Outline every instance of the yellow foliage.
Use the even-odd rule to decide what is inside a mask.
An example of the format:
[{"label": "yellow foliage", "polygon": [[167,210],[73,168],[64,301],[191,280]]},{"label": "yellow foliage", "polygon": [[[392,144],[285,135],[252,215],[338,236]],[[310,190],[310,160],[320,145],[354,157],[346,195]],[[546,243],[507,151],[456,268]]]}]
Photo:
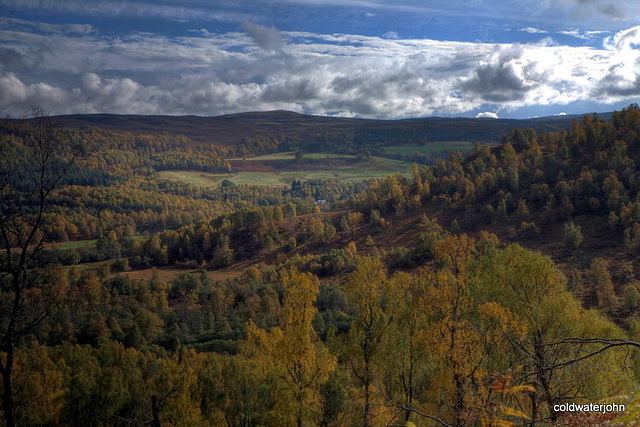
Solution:
[{"label": "yellow foliage", "polygon": [[265,374],[274,376],[277,380],[277,386],[273,389],[276,405],[269,417],[275,425],[292,426],[301,423],[313,423],[322,415],[322,398],[319,387],[327,381],[329,373],[336,367],[336,360],[324,346],[313,329],[312,323],[317,311],[314,305],[319,285],[317,278],[309,273],[300,273],[296,271],[282,271],[281,278],[285,291],[283,304],[280,314],[280,326],[273,328],[267,332],[259,328],[251,321],[247,324],[247,339],[244,349],[244,353],[258,362]]},{"label": "yellow foliage", "polygon": [[484,404],[484,409],[481,415],[481,423],[483,427],[515,426],[516,423],[507,418],[515,418],[529,421],[530,417],[522,411],[512,407],[512,404],[518,401],[516,395],[525,392],[530,392],[535,393],[535,388],[529,385],[513,385],[515,374],[523,367],[519,367],[515,372],[510,371],[506,374],[493,374],[493,379],[489,389],[492,393],[496,394],[497,399],[493,400],[487,397]]}]

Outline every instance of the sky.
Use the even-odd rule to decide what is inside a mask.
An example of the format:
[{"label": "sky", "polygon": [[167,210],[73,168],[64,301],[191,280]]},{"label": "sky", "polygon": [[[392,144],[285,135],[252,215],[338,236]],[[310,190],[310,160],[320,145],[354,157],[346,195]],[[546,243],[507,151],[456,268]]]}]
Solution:
[{"label": "sky", "polygon": [[287,110],[310,114],[389,119],[438,116],[521,118],[612,111],[640,101],[640,2],[636,0],[439,0],[147,0],[0,0],[0,108],[6,116],[19,117],[36,104],[53,114],[94,113],[147,114],[214,116],[248,111]]}]

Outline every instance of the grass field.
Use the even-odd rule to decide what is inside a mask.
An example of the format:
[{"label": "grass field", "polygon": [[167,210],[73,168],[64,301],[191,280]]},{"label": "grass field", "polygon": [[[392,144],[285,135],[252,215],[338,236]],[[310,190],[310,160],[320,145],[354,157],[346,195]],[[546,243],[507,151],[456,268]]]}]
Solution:
[{"label": "grass field", "polygon": [[[60,249],[64,250],[68,249],[72,249],[89,246],[93,246],[97,243],[97,239],[90,239],[88,240],[77,240],[64,242],[60,243],[48,244],[45,246],[54,246]],[[145,236],[137,235],[133,238],[136,239],[142,238]]]},{"label": "grass field", "polygon": [[64,242],[60,243],[57,245],[59,249],[71,249],[88,246],[92,246],[96,244],[97,240],[96,239],[92,239],[90,240],[84,240],[72,241]]},{"label": "grass field", "polygon": [[230,174],[217,174],[198,171],[187,171],[179,170],[177,171],[162,171],[157,173],[157,176],[161,179],[165,179],[171,181],[182,182],[204,187],[215,187],[219,185],[221,181],[227,178]]},{"label": "grass field", "polygon": [[[289,160],[295,160],[295,151],[291,151],[289,152],[281,152],[275,153],[254,157],[246,157],[244,160],[249,161],[266,161]],[[304,153],[302,158],[309,159],[348,159],[353,158],[356,156],[345,154],[315,153]],[[239,161],[243,160],[242,158],[229,158],[228,161]]]},{"label": "grass field", "polygon": [[[132,280],[141,280],[150,281],[155,274],[161,282],[168,282],[176,278],[183,273],[191,273],[199,277],[202,269],[188,269],[172,267],[161,267],[157,268],[154,267],[146,269],[138,270],[133,270],[122,272],[111,271],[110,278],[120,275],[127,276]],[[240,275],[243,271],[231,270],[215,270],[213,271],[207,271],[208,276],[213,280],[223,280],[232,279]],[[114,260],[109,260],[78,264],[77,267],[79,271],[89,271],[96,270],[106,264],[111,265]]]},{"label": "grass field", "polygon": [[[346,182],[359,182],[366,179],[381,178],[387,175],[397,173],[408,174],[411,166],[409,163],[375,156],[372,161],[340,166],[331,166],[324,170],[320,168],[314,168],[310,170],[289,170],[256,172],[250,171],[242,171],[227,173],[209,173],[197,171],[163,171],[158,173],[159,178],[175,181],[188,183],[199,186],[210,187],[218,187],[222,181],[226,179],[238,185],[259,185],[275,187],[290,186],[293,180],[305,180],[334,179]],[[278,153],[254,158],[254,160],[270,161],[279,160],[286,160],[290,158],[277,158],[289,153]],[[327,154],[315,154],[315,158],[322,159]],[[340,156],[332,158],[345,158],[350,156]],[[313,158],[314,154],[309,154],[307,158]]]},{"label": "grass field", "polygon": [[[155,274],[161,282],[168,282],[185,273],[190,273],[199,276],[202,270],[198,269],[194,270],[180,268],[164,267],[139,270],[135,270],[118,273],[112,273],[112,277],[119,275],[127,276],[132,280],[140,280],[149,281]],[[232,279],[240,275],[242,271],[213,270],[215,271],[207,271],[208,276],[214,281]]]},{"label": "grass field", "polygon": [[440,142],[427,143],[429,145],[419,146],[415,145],[401,146],[390,146],[382,147],[392,154],[410,155],[416,152],[423,155],[426,154],[438,154],[444,150],[452,151],[453,150],[459,150],[463,151],[473,149],[474,143],[467,141],[444,141]]}]

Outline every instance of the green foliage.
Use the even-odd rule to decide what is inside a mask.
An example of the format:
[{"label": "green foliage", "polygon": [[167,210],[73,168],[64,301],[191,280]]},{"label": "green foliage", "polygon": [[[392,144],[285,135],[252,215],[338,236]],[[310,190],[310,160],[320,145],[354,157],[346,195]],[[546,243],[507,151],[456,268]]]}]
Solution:
[{"label": "green foliage", "polygon": [[[196,183],[213,172],[227,173],[233,163],[221,160],[233,151],[246,156],[282,149],[306,149],[302,163],[355,160],[306,151],[309,146],[326,146],[328,135],[309,141],[284,137],[249,137],[236,148],[195,147],[182,137],[117,134],[95,130],[69,133],[82,144],[82,160],[53,195],[39,238],[73,241],[42,250],[27,267],[29,282],[25,289],[24,324],[32,328],[15,345],[16,414],[21,425],[101,425],[149,423],[155,413],[163,423],[174,425],[366,425],[424,424],[418,413],[433,415],[452,425],[478,424],[484,411],[493,410],[489,423],[528,418],[559,421],[552,404],[567,399],[578,401],[630,393],[636,385],[631,369],[637,369],[637,355],[622,348],[606,349],[594,338],[638,340],[636,321],[630,320],[628,334],[604,317],[609,314],[623,324],[636,315],[640,299],[632,263],[616,260],[610,273],[606,259],[594,259],[589,270],[569,265],[566,279],[550,258],[515,245],[502,247],[496,235],[478,230],[481,223],[497,225],[496,232],[532,239],[554,235],[553,221],[574,216],[585,226],[606,224],[631,251],[640,248],[640,209],[637,171],[640,115],[635,107],[614,114],[610,123],[591,116],[566,131],[540,132],[521,130],[508,133],[500,147],[477,145],[465,160],[457,151],[430,167],[414,165],[410,178],[397,174],[363,184],[294,180],[283,189],[226,184],[214,189]],[[17,188],[25,187],[30,170],[24,162],[26,131],[18,125],[4,132],[2,165],[24,165],[10,181]],[[366,242],[361,250],[379,253],[390,267],[415,270],[389,277],[381,259],[361,257],[354,243],[338,248],[338,241]],[[364,132],[341,137],[348,156],[354,156],[366,139],[383,137]],[[582,246],[582,230],[570,220],[564,225],[564,245],[572,250]],[[1,279],[0,307],[6,312],[11,306],[7,277]],[[258,161],[293,161],[294,154],[276,153]],[[192,168],[177,171],[182,182],[167,181],[167,168]],[[585,296],[585,306],[596,302],[601,311],[585,310],[575,297]],[[477,243],[460,232],[460,225],[478,235]],[[314,201],[323,199],[331,204],[318,213]],[[439,225],[435,215],[451,226],[451,234]],[[249,265],[258,256],[267,264]],[[375,157],[371,163],[392,167]],[[1,246],[11,249],[13,236]]]},{"label": "green foliage", "polygon": [[611,313],[614,309],[617,303],[618,299],[615,293],[609,270],[609,263],[605,259],[599,258],[594,258],[591,263],[589,273],[592,285],[597,298],[599,308],[604,311]]},{"label": "green foliage", "polygon": [[623,291],[622,298],[625,309],[629,312],[632,312],[636,310],[640,301],[640,293],[635,285],[627,285]]},{"label": "green foliage", "polygon": [[[546,353],[538,353],[532,350],[543,343],[554,341],[559,336],[597,337],[602,336],[622,336],[622,332],[610,322],[596,312],[583,310],[578,302],[564,291],[564,278],[549,258],[537,253],[530,252],[518,246],[509,246],[506,250],[495,252],[492,256],[479,259],[479,280],[473,283],[474,294],[480,300],[494,300],[505,306],[526,326],[522,338],[511,337],[522,346],[523,355],[519,360],[529,367],[543,366],[551,360],[557,363],[579,357],[581,349],[570,344],[562,346],[549,347]],[[591,393],[595,395],[610,396],[619,395],[622,389],[628,389],[630,379],[620,375],[622,359],[614,351],[603,355],[582,366],[584,374],[574,375],[571,368],[558,370],[551,376],[549,372],[541,372],[535,377],[536,399],[553,415],[552,403],[558,398],[573,394]]]},{"label": "green foliage", "polygon": [[576,225],[572,222],[564,224],[564,238],[563,242],[565,246],[570,249],[576,249],[580,247],[583,241],[582,230],[580,226]]}]

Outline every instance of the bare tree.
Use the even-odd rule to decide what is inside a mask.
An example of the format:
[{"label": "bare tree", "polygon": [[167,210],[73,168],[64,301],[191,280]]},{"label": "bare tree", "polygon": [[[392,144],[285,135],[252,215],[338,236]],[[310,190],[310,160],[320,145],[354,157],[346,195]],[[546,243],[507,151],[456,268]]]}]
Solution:
[{"label": "bare tree", "polygon": [[17,391],[12,381],[15,359],[15,347],[19,340],[30,333],[49,315],[56,305],[55,290],[50,286],[41,286],[38,292],[30,292],[38,284],[38,273],[32,266],[36,257],[43,247],[43,238],[41,230],[46,214],[51,194],[72,165],[74,158],[71,148],[64,140],[62,132],[43,109],[32,106],[31,119],[23,123],[24,127],[19,129],[24,143],[17,143],[5,133],[8,121],[1,122],[0,137],[0,281],[0,373],[2,380],[4,421],[7,427],[16,426],[15,401]]}]

